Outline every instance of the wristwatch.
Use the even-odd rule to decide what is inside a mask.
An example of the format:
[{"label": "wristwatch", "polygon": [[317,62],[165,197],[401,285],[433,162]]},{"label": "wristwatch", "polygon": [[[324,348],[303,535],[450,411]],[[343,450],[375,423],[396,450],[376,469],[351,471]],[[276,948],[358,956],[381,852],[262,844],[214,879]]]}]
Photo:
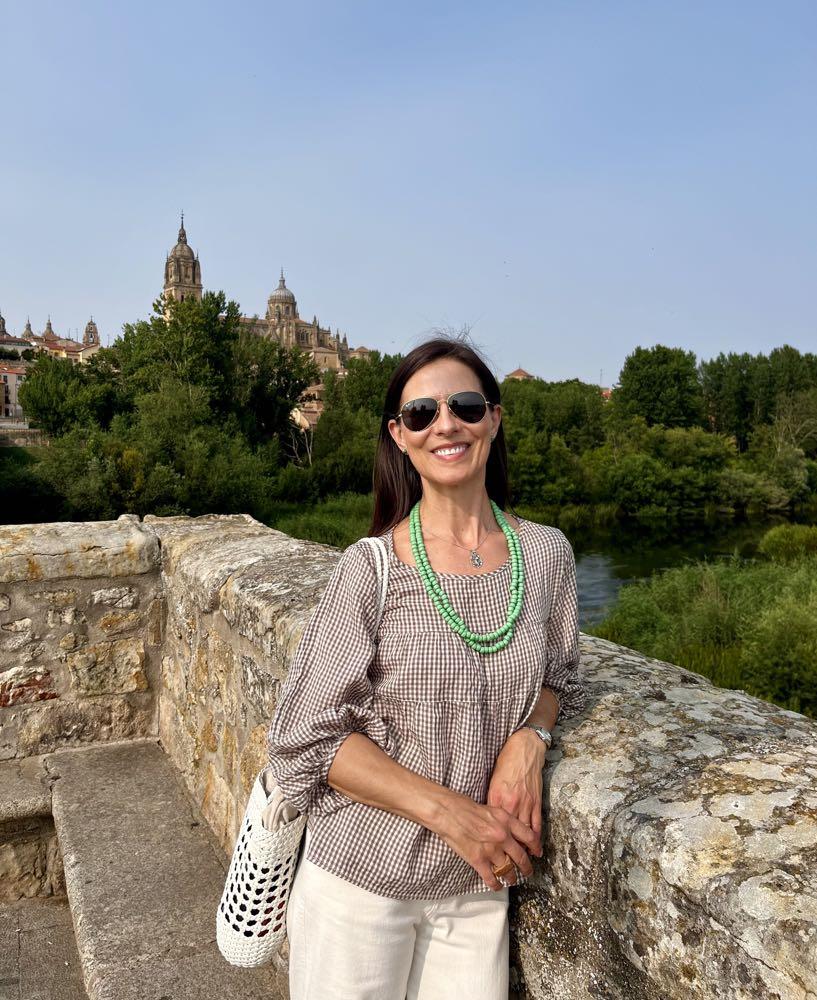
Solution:
[{"label": "wristwatch", "polygon": [[553,741],[552,733],[544,727],[533,723],[526,723],[525,726],[534,730],[542,741],[545,743],[547,749],[549,750]]}]

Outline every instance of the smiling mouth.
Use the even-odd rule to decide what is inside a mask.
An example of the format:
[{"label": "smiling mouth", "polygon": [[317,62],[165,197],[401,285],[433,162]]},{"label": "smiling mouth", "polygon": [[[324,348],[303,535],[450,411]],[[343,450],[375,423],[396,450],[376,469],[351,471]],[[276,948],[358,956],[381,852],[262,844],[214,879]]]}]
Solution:
[{"label": "smiling mouth", "polygon": [[463,453],[468,449],[469,445],[464,443],[454,445],[441,447],[433,450],[432,454],[442,457],[452,457]]}]

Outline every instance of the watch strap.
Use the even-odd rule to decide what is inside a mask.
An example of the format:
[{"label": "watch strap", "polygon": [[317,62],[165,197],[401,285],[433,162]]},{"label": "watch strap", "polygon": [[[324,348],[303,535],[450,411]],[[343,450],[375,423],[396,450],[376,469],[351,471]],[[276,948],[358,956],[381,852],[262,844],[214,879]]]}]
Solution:
[{"label": "watch strap", "polygon": [[545,743],[548,749],[552,746],[553,738],[552,733],[544,727],[533,723],[525,723],[525,727],[533,729],[537,734],[544,744]]}]

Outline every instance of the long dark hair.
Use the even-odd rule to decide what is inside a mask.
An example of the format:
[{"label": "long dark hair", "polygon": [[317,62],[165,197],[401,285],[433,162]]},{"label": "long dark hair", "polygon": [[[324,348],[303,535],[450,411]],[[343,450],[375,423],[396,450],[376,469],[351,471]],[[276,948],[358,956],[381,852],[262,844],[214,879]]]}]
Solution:
[{"label": "long dark hair", "polygon": [[[373,477],[374,509],[369,535],[381,535],[404,519],[422,495],[422,481],[407,455],[403,454],[389,433],[388,424],[398,411],[404,386],[415,373],[429,363],[444,358],[452,358],[465,364],[477,375],[484,395],[489,402],[500,404],[500,391],[497,381],[485,362],[473,347],[454,337],[437,336],[417,346],[405,356],[396,369],[387,389],[375,458]],[[503,426],[502,421],[492,444],[485,470],[485,483],[488,494],[502,509],[506,509],[508,490],[507,455]]]}]

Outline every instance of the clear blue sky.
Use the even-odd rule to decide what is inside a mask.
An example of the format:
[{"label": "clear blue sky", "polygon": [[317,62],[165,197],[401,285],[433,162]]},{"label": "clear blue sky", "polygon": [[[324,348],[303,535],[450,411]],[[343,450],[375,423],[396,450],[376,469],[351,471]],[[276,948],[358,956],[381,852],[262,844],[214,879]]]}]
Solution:
[{"label": "clear blue sky", "polygon": [[0,7],[1,89],[0,310],[16,333],[29,315],[37,332],[50,313],[58,334],[81,330],[92,312],[107,343],[125,322],[148,316],[184,208],[189,241],[200,254],[205,288],[222,289],[249,314],[262,313],[282,264],[303,316],[347,331],[351,345],[405,352],[432,327],[468,323],[500,376],[519,365],[546,378],[614,382],[626,356],[636,345],[682,345],[704,359],[729,350],[765,351],[786,342],[806,351],[817,345],[817,6],[812,0],[483,3],[210,3],[4,2]]}]

